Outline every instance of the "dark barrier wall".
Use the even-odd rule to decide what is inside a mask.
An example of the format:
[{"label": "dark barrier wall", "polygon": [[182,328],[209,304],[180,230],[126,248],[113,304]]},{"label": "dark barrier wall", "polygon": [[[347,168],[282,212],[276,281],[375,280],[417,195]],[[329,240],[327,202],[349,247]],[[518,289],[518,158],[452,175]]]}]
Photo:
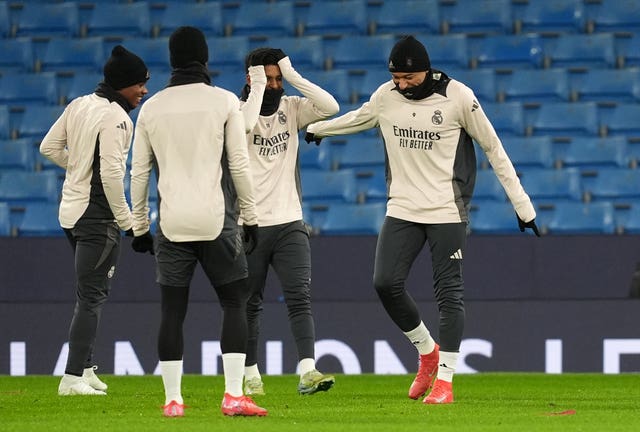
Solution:
[{"label": "dark barrier wall", "polygon": [[[514,299],[618,299],[628,297],[631,276],[640,257],[640,236],[552,236],[539,238],[518,235],[514,236],[470,236],[464,262],[467,300]],[[71,249],[64,238],[0,238],[0,302],[70,302],[73,295],[73,265]],[[313,294],[315,301],[360,301],[377,299],[372,286],[373,261],[376,238],[367,236],[354,237],[316,237],[312,239],[313,279]],[[116,272],[110,302],[146,302],[159,300],[158,291],[155,285],[155,263],[152,256],[137,254],[130,249],[130,238],[124,238],[119,267]],[[433,301],[431,267],[428,252],[422,252],[412,270],[408,284],[416,300]],[[198,271],[192,292],[192,301],[213,301],[214,295],[202,273]],[[267,301],[277,301],[280,295],[276,279],[270,278],[266,296]]]},{"label": "dark barrier wall", "polygon": [[[478,237],[470,237],[464,265],[467,290],[467,322],[458,370],[466,373],[478,371],[599,372],[614,373],[640,371],[640,299],[628,299],[630,279],[640,255],[640,236],[544,237],[539,239],[528,236]],[[415,371],[416,352],[386,316],[371,287],[371,279],[375,237],[321,237],[312,239],[314,306],[318,336],[317,355],[320,369],[348,373],[402,373]],[[71,249],[63,238],[0,239],[0,374],[60,374],[64,366],[66,334],[73,307],[73,278]],[[105,306],[95,359],[104,373],[131,374],[154,373],[157,364],[156,335],[159,315],[158,294],[154,281],[154,258],[130,252],[129,239],[125,239],[121,262],[117,271],[110,302]],[[220,320],[219,305],[201,273],[197,274],[192,292],[192,302],[186,324],[185,371],[189,373],[221,374],[218,337]],[[284,306],[279,300],[279,286],[273,277],[267,288],[267,302],[264,313],[260,363],[266,374],[294,373],[296,362]],[[426,322],[437,337],[437,310],[433,301],[428,253],[421,255],[409,279],[410,290],[418,300]]]}]

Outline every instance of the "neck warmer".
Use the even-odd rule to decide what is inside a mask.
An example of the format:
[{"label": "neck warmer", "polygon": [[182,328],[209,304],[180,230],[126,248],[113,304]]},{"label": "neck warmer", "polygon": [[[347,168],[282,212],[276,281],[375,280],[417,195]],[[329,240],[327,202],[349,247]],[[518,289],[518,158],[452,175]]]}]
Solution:
[{"label": "neck warmer", "polygon": [[260,116],[267,116],[271,115],[276,112],[279,106],[281,98],[284,93],[284,89],[266,89],[264,93],[263,100],[261,107]]},{"label": "neck warmer", "polygon": [[119,105],[128,113],[134,109],[135,107],[131,105],[123,95],[104,82],[100,82],[94,92],[99,96],[105,98],[111,102],[115,102]]},{"label": "neck warmer", "polygon": [[416,86],[408,87],[402,90],[396,85],[395,91],[396,90],[406,98],[412,100],[420,100],[425,98],[429,96],[435,92],[435,88],[438,82],[433,79],[433,75],[431,69],[427,74],[425,78],[422,83]]},{"label": "neck warmer", "polygon": [[192,62],[181,68],[177,68],[173,69],[168,87],[175,86],[197,83],[211,84],[208,68],[200,62]]}]

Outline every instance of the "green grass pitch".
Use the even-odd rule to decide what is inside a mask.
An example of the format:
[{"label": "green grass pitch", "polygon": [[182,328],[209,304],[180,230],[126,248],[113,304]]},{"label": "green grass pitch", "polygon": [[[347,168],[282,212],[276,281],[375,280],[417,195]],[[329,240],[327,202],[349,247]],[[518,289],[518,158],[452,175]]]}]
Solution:
[{"label": "green grass pitch", "polygon": [[0,430],[4,432],[23,431],[69,432],[126,431],[208,431],[241,432],[380,431],[438,431],[518,431],[640,431],[640,375],[563,374],[559,375],[484,373],[471,375],[457,375],[454,381],[455,403],[450,405],[428,406],[408,398],[406,394],[412,379],[411,375],[336,375],[336,386],[328,392],[303,397],[296,393],[297,376],[263,376],[267,395],[253,398],[260,405],[270,410],[265,418],[224,417],[219,410],[224,385],[222,376],[186,375],[183,379],[183,396],[188,407],[183,418],[163,418],[160,412],[164,399],[161,377],[156,376],[101,376],[110,387],[107,397],[57,396],[58,376],[0,377]]}]

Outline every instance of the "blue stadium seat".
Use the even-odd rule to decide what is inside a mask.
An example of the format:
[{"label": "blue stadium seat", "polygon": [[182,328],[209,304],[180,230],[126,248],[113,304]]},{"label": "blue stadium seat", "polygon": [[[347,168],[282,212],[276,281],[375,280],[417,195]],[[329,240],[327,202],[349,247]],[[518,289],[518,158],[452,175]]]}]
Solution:
[{"label": "blue stadium seat", "polygon": [[337,35],[341,36],[360,35],[366,35],[368,26],[366,4],[365,0],[346,0],[342,1],[312,1],[299,26],[298,34],[302,35]]},{"label": "blue stadium seat", "polygon": [[23,115],[20,122],[17,127],[18,138],[29,137],[38,138],[40,139],[44,137],[50,128],[62,113],[64,110],[64,106],[34,105],[30,105],[25,107]]},{"label": "blue stadium seat", "polygon": [[569,76],[567,70],[563,68],[556,68],[554,69],[515,69],[503,80],[499,84],[500,99],[507,101],[514,101],[540,103],[549,102],[565,102],[569,100],[570,96]]},{"label": "blue stadium seat", "polygon": [[582,0],[554,0],[553,2],[545,1],[528,1],[514,20],[514,29],[515,33],[584,33],[586,23],[584,7]]},{"label": "blue stadium seat", "polygon": [[458,68],[465,69],[470,66],[470,57],[468,40],[466,34],[453,34],[443,35],[417,34],[416,38],[424,44],[428,52],[430,59],[433,68],[441,70],[446,73],[450,68]]},{"label": "blue stadium seat", "polygon": [[533,200],[539,204],[543,202],[574,201],[581,201],[582,197],[582,189],[580,173],[577,169],[568,168],[563,170],[555,169],[548,169],[526,170],[521,176],[521,183],[525,190]]},{"label": "blue stadium seat", "polygon": [[386,211],[386,203],[378,203],[350,204],[333,204],[329,206],[326,218],[319,228],[322,235],[377,235],[379,232],[385,217]]},{"label": "blue stadium seat", "polygon": [[324,144],[319,146],[308,144],[301,140],[300,141],[298,157],[299,163],[299,168],[304,171],[312,169],[324,170],[327,171],[331,169],[332,165],[330,146]]},{"label": "blue stadium seat", "polygon": [[594,102],[579,102],[569,103],[559,102],[542,104],[531,124],[533,134],[536,135],[566,136],[570,137],[577,136],[597,136],[599,132],[599,118],[597,106]]},{"label": "blue stadium seat", "polygon": [[611,68],[615,67],[616,61],[614,39],[613,34],[607,33],[601,33],[599,34],[563,34],[555,38],[551,38],[547,44],[543,48],[546,56],[544,61],[545,67],[576,67],[589,68],[593,67],[606,68]]},{"label": "blue stadium seat", "polygon": [[458,1],[454,3],[442,3],[440,8],[441,18],[443,25],[443,33],[505,34],[506,33],[511,33],[513,25],[511,14],[511,4],[510,0],[477,0],[475,1]]},{"label": "blue stadium seat", "polygon": [[621,225],[623,233],[628,234],[640,234],[640,199],[632,204],[627,216],[624,221]]},{"label": "blue stadium seat", "polygon": [[239,96],[243,88],[246,83],[246,74],[242,74],[242,70],[231,71],[233,70],[229,70],[217,74],[212,77],[212,84],[227,90]]},{"label": "blue stadium seat", "polygon": [[[306,79],[319,86],[328,92],[340,103],[349,103],[355,96],[355,91],[350,85],[349,74],[347,70],[331,70],[327,71],[321,70],[307,70],[302,74]],[[291,84],[284,83],[287,94],[294,95],[301,95]]]},{"label": "blue stadium seat", "polygon": [[125,38],[121,43],[125,48],[142,58],[151,72],[166,72],[171,71],[168,37],[150,38],[140,37],[134,38]]},{"label": "blue stadium seat", "polygon": [[521,136],[525,134],[525,127],[524,112],[522,104],[518,102],[490,103],[486,103],[481,104],[484,111],[499,136]]},{"label": "blue stadium seat", "polygon": [[190,25],[199,28],[207,37],[220,36],[224,36],[224,26],[222,18],[222,3],[217,1],[202,2],[167,1],[158,5],[163,8],[159,21],[152,24],[152,33],[154,37],[163,36],[168,36],[180,26]]},{"label": "blue stadium seat", "polygon": [[601,0],[594,4],[593,8],[588,9],[588,27],[589,31],[600,33],[603,32],[627,32],[636,33],[640,32],[640,3],[636,0]]},{"label": "blue stadium seat", "polygon": [[303,201],[312,204],[329,204],[337,202],[349,202],[354,203],[356,200],[356,184],[354,170],[346,170],[332,171],[306,170],[301,173],[302,193]]},{"label": "blue stadium seat", "polygon": [[[580,74],[574,75],[572,82],[572,94],[574,99],[580,101],[615,102],[631,103],[640,100],[640,69],[634,68],[627,68],[625,69],[590,69]],[[636,96],[633,92],[637,92]]]},{"label": "blue stadium seat", "polygon": [[437,0],[409,0],[401,2],[384,1],[379,11],[378,17],[374,20],[371,33],[374,34],[415,34],[416,32],[437,34],[440,33],[440,23],[439,6]]},{"label": "blue stadium seat", "polygon": [[11,73],[0,76],[0,104],[5,104],[11,107],[22,107],[26,105],[37,104],[43,104],[54,105],[58,103],[57,82],[55,73],[51,72],[44,72],[39,74],[27,73]]},{"label": "blue stadium seat", "polygon": [[570,202],[559,202],[554,204],[554,209],[548,224],[546,228],[549,234],[556,235],[574,235],[597,234],[614,234],[615,230],[614,212],[613,205],[609,202],[590,203]]},{"label": "blue stadium seat", "polygon": [[527,34],[525,35],[490,35],[483,38],[478,38],[471,46],[471,66],[481,68],[486,67],[490,68],[505,69],[540,68],[542,65],[543,57],[542,45],[538,34]]},{"label": "blue stadium seat", "polygon": [[12,34],[12,28],[11,24],[9,11],[9,7],[7,2],[3,0],[4,1],[0,1],[0,38],[5,38],[11,36],[16,36]]},{"label": "blue stadium seat", "polygon": [[54,36],[69,37],[78,37],[80,34],[80,27],[78,3],[69,1],[71,2],[55,3],[23,2],[22,8],[15,21],[15,37],[27,36],[32,37],[41,36],[50,37]]},{"label": "blue stadium seat", "polygon": [[32,171],[34,170],[34,150],[31,144],[31,141],[27,139],[21,139],[19,140],[0,140],[0,173],[5,172],[8,170]]},{"label": "blue stadium seat", "polygon": [[490,102],[495,102],[497,98],[496,76],[493,69],[487,69],[464,69],[448,70],[444,72],[449,76],[461,82],[471,88],[481,103]]},{"label": "blue stadium seat", "polygon": [[60,87],[60,97],[67,103],[78,97],[93,93],[99,83],[103,81],[104,78],[102,73],[92,72],[77,72],[79,73],[74,73],[66,85]]},{"label": "blue stadium seat", "polygon": [[606,135],[625,135],[628,137],[640,137],[640,122],[637,120],[640,119],[640,104],[617,104],[603,119],[602,123],[606,130]]},{"label": "blue stadium seat", "polygon": [[0,202],[0,236],[5,237],[11,236],[12,232],[11,222],[10,217],[10,210],[9,206],[5,203]]},{"label": "blue stadium seat", "polygon": [[376,36],[357,36],[343,37],[338,41],[330,61],[330,67],[338,69],[364,70],[373,69],[383,69],[387,70],[388,57],[396,41],[395,37],[391,35],[378,35]]},{"label": "blue stadium seat", "polygon": [[476,234],[485,235],[512,235],[516,234],[523,235],[518,228],[517,217],[513,206],[508,202],[495,202],[487,200],[475,203],[471,207],[469,228],[472,235]]},{"label": "blue stadium seat", "polygon": [[502,186],[493,170],[479,170],[476,174],[476,181],[472,201],[474,203],[485,200],[503,202],[506,200],[506,195]]},{"label": "blue stadium seat", "polygon": [[370,97],[382,84],[387,82],[392,79],[390,72],[385,69],[371,69],[366,71],[366,73],[360,85],[355,87],[354,91],[359,103],[362,103],[368,101]]},{"label": "blue stadium seat", "polygon": [[358,173],[356,175],[356,180],[357,196],[358,202],[386,202],[388,198],[387,184],[386,175],[384,167],[380,167],[369,171]]},{"label": "blue stadium seat", "polygon": [[142,102],[143,104],[151,97],[159,91],[165,88],[168,84],[170,80],[171,74],[169,71],[160,71],[156,72],[151,70],[150,78],[147,82],[146,86],[149,93],[143,98]]},{"label": "blue stadium seat", "polygon": [[38,59],[42,71],[91,72],[102,72],[106,57],[103,48],[103,38],[99,37],[92,37],[90,38],[77,38],[69,39],[55,38],[50,40],[47,44],[41,59]]},{"label": "blue stadium seat", "polygon": [[353,168],[359,171],[378,168],[383,169],[385,164],[385,156],[386,152],[384,142],[380,137],[354,136],[348,138],[334,159],[334,161],[339,169]]},{"label": "blue stadium seat", "polygon": [[640,188],[637,186],[640,185],[640,170],[636,169],[612,168],[602,168],[597,170],[597,176],[588,191],[593,201],[603,201],[622,202],[640,199]]},{"label": "blue stadium seat", "polygon": [[86,28],[86,35],[90,37],[95,36],[148,37],[151,31],[150,12],[149,5],[145,0],[131,3],[95,3],[93,10],[89,18],[85,24]]},{"label": "blue stadium seat", "polygon": [[26,37],[15,39],[0,39],[0,52],[2,52],[2,56],[0,58],[0,74],[18,72],[23,73],[28,72],[32,72],[34,67],[34,57],[31,39]]},{"label": "blue stadium seat", "polygon": [[584,169],[609,167],[620,168],[624,168],[629,166],[629,159],[627,153],[627,143],[625,137],[609,137],[605,138],[593,137],[584,137],[582,138],[574,138],[568,145],[565,150],[561,161],[564,167],[575,167]]},{"label": "blue stadium seat", "polygon": [[553,147],[553,143],[551,138],[547,136],[541,136],[535,137],[508,137],[503,140],[503,145],[510,159],[516,170],[536,168],[551,168],[554,162]]},{"label": "blue stadium seat", "polygon": [[324,55],[323,40],[321,36],[303,36],[299,37],[270,37],[264,44],[270,47],[282,49],[290,58],[293,65],[296,69],[315,69],[322,70],[324,67],[325,57]]},{"label": "blue stadium seat", "polygon": [[59,223],[58,217],[59,205],[55,203],[37,202],[39,203],[28,203],[25,207],[24,215],[18,227],[18,236],[25,237],[39,236],[40,237],[55,237],[64,236],[64,232]]},{"label": "blue stadium seat", "polygon": [[261,3],[243,2],[240,3],[232,23],[228,23],[225,30],[225,34],[230,35],[275,36],[296,36],[296,25],[292,1],[279,1],[277,2],[265,2]]},{"label": "blue stadium seat", "polygon": [[57,175],[53,171],[35,172],[21,172],[17,171],[7,175],[0,176],[0,201],[8,202],[10,206],[23,205],[28,202],[40,201],[57,202],[59,193],[58,188],[58,180]]},{"label": "blue stadium seat", "polygon": [[250,52],[248,36],[230,36],[228,37],[211,37],[207,38],[207,42],[209,50],[209,59],[208,66],[211,71],[242,73],[245,71],[245,56]]},{"label": "blue stadium seat", "polygon": [[9,107],[5,105],[0,105],[0,139],[10,139],[12,131],[11,130]]},{"label": "blue stadium seat", "polygon": [[614,42],[616,53],[616,63],[619,68],[630,67],[636,67],[640,66],[640,34],[633,34],[629,37],[621,38],[616,38]]}]

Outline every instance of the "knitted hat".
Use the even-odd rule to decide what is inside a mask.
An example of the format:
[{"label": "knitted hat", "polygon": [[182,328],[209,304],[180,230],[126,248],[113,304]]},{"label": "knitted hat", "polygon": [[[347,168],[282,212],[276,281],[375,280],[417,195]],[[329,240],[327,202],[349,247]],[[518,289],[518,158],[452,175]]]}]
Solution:
[{"label": "knitted hat", "polygon": [[137,84],[146,82],[149,78],[149,72],[146,65],[141,58],[126,49],[120,45],[116,45],[113,49],[110,57],[105,64],[103,70],[105,82],[116,90],[119,90]]},{"label": "knitted hat", "polygon": [[192,62],[198,62],[204,65],[208,62],[208,46],[204,34],[198,28],[187,26],[183,26],[175,30],[170,37],[169,41],[170,59],[171,66],[174,68],[182,68]]},{"label": "knitted hat", "polygon": [[431,66],[428,54],[424,45],[412,36],[406,36],[396,43],[390,54],[388,67],[390,72],[420,72],[429,70]]}]

